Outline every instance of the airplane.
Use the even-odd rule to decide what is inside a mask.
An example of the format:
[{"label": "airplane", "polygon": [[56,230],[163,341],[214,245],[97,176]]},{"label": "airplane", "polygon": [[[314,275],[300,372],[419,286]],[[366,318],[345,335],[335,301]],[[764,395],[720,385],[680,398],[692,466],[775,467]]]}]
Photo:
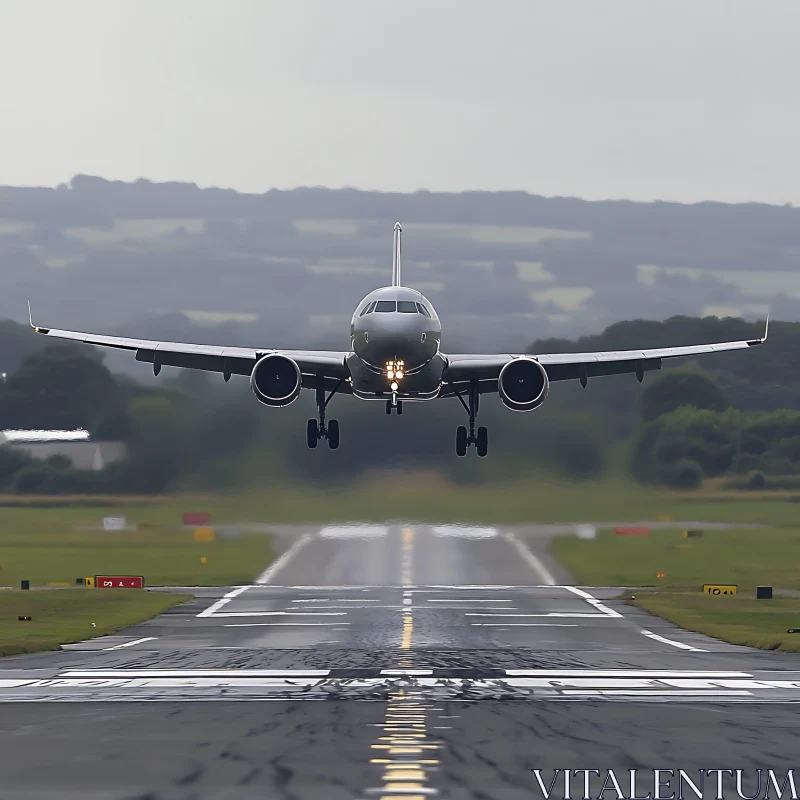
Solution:
[{"label": "airplane", "polygon": [[392,284],[368,293],[356,308],[350,324],[350,351],[317,351],[260,349],[179,343],[119,337],[53,329],[34,325],[29,303],[30,326],[39,334],[134,352],[137,361],[151,363],[156,377],[164,365],[222,373],[226,383],[235,374],[249,377],[251,389],[258,401],[270,407],[285,407],[297,399],[302,389],[314,390],[319,418],[307,420],[307,446],[314,449],[323,438],[334,451],[340,444],[339,421],[326,418],[326,410],[334,394],[350,394],[359,399],[385,402],[386,414],[403,414],[404,403],[456,397],[468,414],[468,425],[456,427],[456,455],[465,457],[468,447],[474,446],[480,458],[488,454],[487,427],[476,427],[480,396],[497,392],[504,406],[516,412],[530,412],[546,401],[552,381],[578,380],[585,389],[590,377],[633,373],[641,384],[645,372],[660,369],[666,359],[750,348],[767,341],[769,318],[762,339],[657,349],[557,354],[449,354],[441,351],[442,324],[431,302],[419,292],[401,284],[401,224],[394,224]]}]

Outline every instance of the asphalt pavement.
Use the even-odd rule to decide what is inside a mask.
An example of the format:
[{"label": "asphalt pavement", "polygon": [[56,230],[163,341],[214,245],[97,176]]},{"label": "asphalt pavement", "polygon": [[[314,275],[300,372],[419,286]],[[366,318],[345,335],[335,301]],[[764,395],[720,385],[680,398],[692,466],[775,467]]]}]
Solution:
[{"label": "asphalt pavement", "polygon": [[619,590],[575,586],[547,553],[548,529],[391,524],[279,529],[284,554],[250,586],[189,589],[197,598],[123,634],[67,645],[61,651],[3,659],[0,677],[0,798],[349,798],[463,798],[511,800],[544,797],[532,770],[613,770],[788,769],[797,758],[796,704],[800,699],[800,657],[752,650],[684,631],[623,603]]}]

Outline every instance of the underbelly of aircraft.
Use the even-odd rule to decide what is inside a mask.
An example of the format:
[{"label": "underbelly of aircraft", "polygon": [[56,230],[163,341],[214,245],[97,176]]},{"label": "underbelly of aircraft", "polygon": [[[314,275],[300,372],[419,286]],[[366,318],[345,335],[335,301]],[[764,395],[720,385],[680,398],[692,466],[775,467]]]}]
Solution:
[{"label": "underbelly of aircraft", "polygon": [[[381,371],[365,363],[354,353],[348,357],[348,365],[351,374],[353,395],[362,399],[385,400],[391,398],[394,392],[398,398],[409,400],[428,400],[437,397],[441,388],[442,373],[445,366],[445,360],[438,354],[422,367],[409,373],[403,373],[401,379],[394,376],[390,379],[385,370]],[[392,388],[393,382],[398,388]]]}]

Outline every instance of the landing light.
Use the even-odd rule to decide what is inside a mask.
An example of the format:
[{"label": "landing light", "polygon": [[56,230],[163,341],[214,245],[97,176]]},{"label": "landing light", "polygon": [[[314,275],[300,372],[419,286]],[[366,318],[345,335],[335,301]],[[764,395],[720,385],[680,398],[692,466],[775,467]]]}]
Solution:
[{"label": "landing light", "polygon": [[[398,380],[402,379],[403,377],[403,373],[400,369],[400,371],[397,371],[396,376]],[[389,377],[391,378],[391,374]]]},{"label": "landing light", "polygon": [[398,389],[398,385],[396,382],[392,382],[391,387],[390,387],[392,391],[397,391]]},{"label": "landing light", "polygon": [[[388,370],[387,372],[387,376],[389,380],[393,380],[394,376],[394,372],[392,370]],[[402,373],[398,373],[397,377],[400,378],[402,377]]]}]

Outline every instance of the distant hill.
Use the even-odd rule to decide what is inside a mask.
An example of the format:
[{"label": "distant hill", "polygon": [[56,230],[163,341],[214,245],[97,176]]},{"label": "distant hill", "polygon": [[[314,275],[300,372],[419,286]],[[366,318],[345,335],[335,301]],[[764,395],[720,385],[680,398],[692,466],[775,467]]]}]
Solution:
[{"label": "distant hill", "polygon": [[404,279],[427,294],[445,321],[445,349],[519,350],[535,339],[596,333],[622,318],[663,319],[674,315],[763,317],[768,307],[780,319],[800,321],[800,210],[788,206],[607,202],[542,197],[519,192],[416,193],[405,194],[307,188],[254,195],[181,183],[122,182],[81,175],[59,188],[0,187],[0,315],[22,322],[31,297],[38,318],[47,324],[135,334],[243,344],[341,347],[346,343],[348,319],[360,297],[389,279],[392,223],[404,223]]}]

